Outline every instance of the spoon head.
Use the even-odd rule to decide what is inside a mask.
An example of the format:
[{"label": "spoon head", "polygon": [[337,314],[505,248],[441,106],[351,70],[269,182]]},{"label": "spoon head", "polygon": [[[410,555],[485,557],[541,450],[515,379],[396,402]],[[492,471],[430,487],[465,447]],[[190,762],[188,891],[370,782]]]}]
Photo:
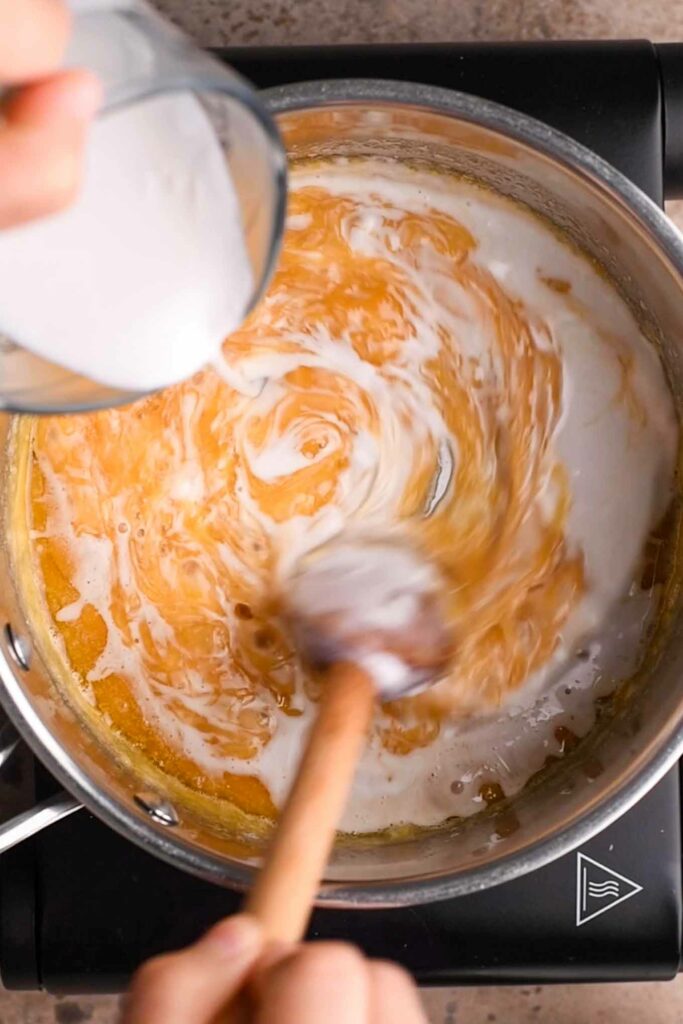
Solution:
[{"label": "spoon head", "polygon": [[435,682],[443,675],[453,652],[453,639],[443,612],[443,583],[437,570],[406,538],[343,537],[317,549],[300,564],[289,580],[284,602],[285,616],[296,644],[304,659],[315,669],[323,670],[340,661],[355,662],[372,676],[381,700],[392,700],[415,692]]}]

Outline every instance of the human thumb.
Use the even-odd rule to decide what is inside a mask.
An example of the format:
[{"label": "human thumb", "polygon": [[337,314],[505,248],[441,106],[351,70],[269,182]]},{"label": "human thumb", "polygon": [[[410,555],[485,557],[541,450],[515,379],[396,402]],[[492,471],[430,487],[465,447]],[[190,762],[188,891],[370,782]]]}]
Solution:
[{"label": "human thumb", "polygon": [[264,948],[263,938],[258,922],[246,915],[238,915],[218,923],[196,943],[182,951],[152,959],[142,966],[133,979],[129,995],[124,1006],[122,1024],[208,1024],[225,1009],[240,991],[249,973]]}]

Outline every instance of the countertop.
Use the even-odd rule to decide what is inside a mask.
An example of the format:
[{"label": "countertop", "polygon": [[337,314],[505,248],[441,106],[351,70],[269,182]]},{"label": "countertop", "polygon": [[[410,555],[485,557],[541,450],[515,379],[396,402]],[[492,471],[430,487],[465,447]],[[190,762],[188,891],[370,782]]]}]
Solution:
[{"label": "countertop", "polygon": [[[156,0],[156,6],[205,46],[338,43],[571,38],[648,38],[654,41],[683,41],[683,0],[505,0],[310,0]],[[683,975],[675,982],[576,986],[491,987],[431,990],[423,997],[433,1024],[600,1024],[619,1020],[619,1024],[681,1024],[683,1020]],[[72,997],[56,999],[40,994],[0,994],[0,1024],[113,1024],[117,1019],[118,997]],[[669,212],[683,229],[683,203],[672,204]]]}]

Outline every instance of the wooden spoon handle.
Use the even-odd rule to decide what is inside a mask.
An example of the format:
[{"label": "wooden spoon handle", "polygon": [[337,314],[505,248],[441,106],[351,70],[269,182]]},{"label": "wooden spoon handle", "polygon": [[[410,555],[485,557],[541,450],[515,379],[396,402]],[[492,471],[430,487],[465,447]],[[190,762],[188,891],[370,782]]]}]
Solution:
[{"label": "wooden spoon handle", "polygon": [[298,942],[304,935],[313,902],[333,844],[337,825],[345,806],[357,763],[366,738],[373,707],[374,690],[372,681],[363,670],[351,663],[340,663],[331,669],[326,680],[316,721],[313,725],[294,781],[266,856],[265,862],[246,901],[245,911],[257,917],[269,941]]}]

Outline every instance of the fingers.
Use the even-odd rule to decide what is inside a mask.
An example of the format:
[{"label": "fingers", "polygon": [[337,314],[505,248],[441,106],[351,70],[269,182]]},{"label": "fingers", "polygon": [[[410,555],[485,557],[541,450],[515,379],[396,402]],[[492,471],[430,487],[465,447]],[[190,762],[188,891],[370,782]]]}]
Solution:
[{"label": "fingers", "polygon": [[135,975],[123,1013],[122,1024],[208,1024],[239,991],[263,948],[262,933],[256,921],[243,914],[222,922],[209,931],[201,940],[182,952],[158,957],[146,963]]},{"label": "fingers", "polygon": [[299,947],[295,952],[278,953],[276,964],[271,966],[264,960],[260,960],[258,977],[252,988],[255,1004],[253,1024],[343,1024],[428,1024],[415,984],[409,974],[402,968],[392,963],[367,961],[359,950],[343,943],[321,942]]},{"label": "fingers", "polygon": [[0,229],[13,226],[27,220],[54,212],[70,202],[78,190],[86,129],[101,100],[101,89],[94,75],[86,71],[56,71],[62,59],[69,34],[70,20],[66,4],[60,0],[0,0],[0,84],[23,87],[4,101],[0,119]]},{"label": "fingers", "polygon": [[393,963],[380,961],[369,964],[370,980],[370,1001],[369,1024],[429,1024],[421,1003],[417,989],[411,977],[404,969]]},{"label": "fingers", "polygon": [[[243,914],[218,924],[203,939],[183,952],[160,957],[148,962],[135,976],[123,1013],[122,1024],[215,1024],[216,1020],[254,1024],[374,1024],[428,1024],[415,985],[403,969],[391,963],[367,961],[359,950],[343,943],[323,942],[297,947],[264,950],[263,936],[255,920]],[[251,976],[248,1000],[244,998],[244,985]]]},{"label": "fingers", "polygon": [[[283,958],[266,972],[260,975],[257,986],[253,1024],[331,1024],[370,1024],[370,985],[368,965],[360,951],[346,944],[330,942],[320,942],[300,947],[296,952]],[[393,1024],[402,1024],[402,1018],[398,1018]]]},{"label": "fingers", "polygon": [[66,5],[60,0],[0,0],[0,81],[11,85],[48,75],[57,67],[62,59],[68,38],[70,19]]},{"label": "fingers", "polygon": [[9,97],[5,104],[3,113],[5,122],[16,127],[33,128],[55,128],[88,122],[96,111],[101,101],[101,85],[94,74],[84,69],[70,69],[55,74],[50,77],[26,86]]},{"label": "fingers", "polygon": [[0,228],[11,227],[28,219],[52,213],[70,202],[79,188],[83,152],[88,125],[101,100],[101,89],[96,77],[86,70],[71,70],[59,73],[46,80],[27,86],[7,101],[0,130]]}]

